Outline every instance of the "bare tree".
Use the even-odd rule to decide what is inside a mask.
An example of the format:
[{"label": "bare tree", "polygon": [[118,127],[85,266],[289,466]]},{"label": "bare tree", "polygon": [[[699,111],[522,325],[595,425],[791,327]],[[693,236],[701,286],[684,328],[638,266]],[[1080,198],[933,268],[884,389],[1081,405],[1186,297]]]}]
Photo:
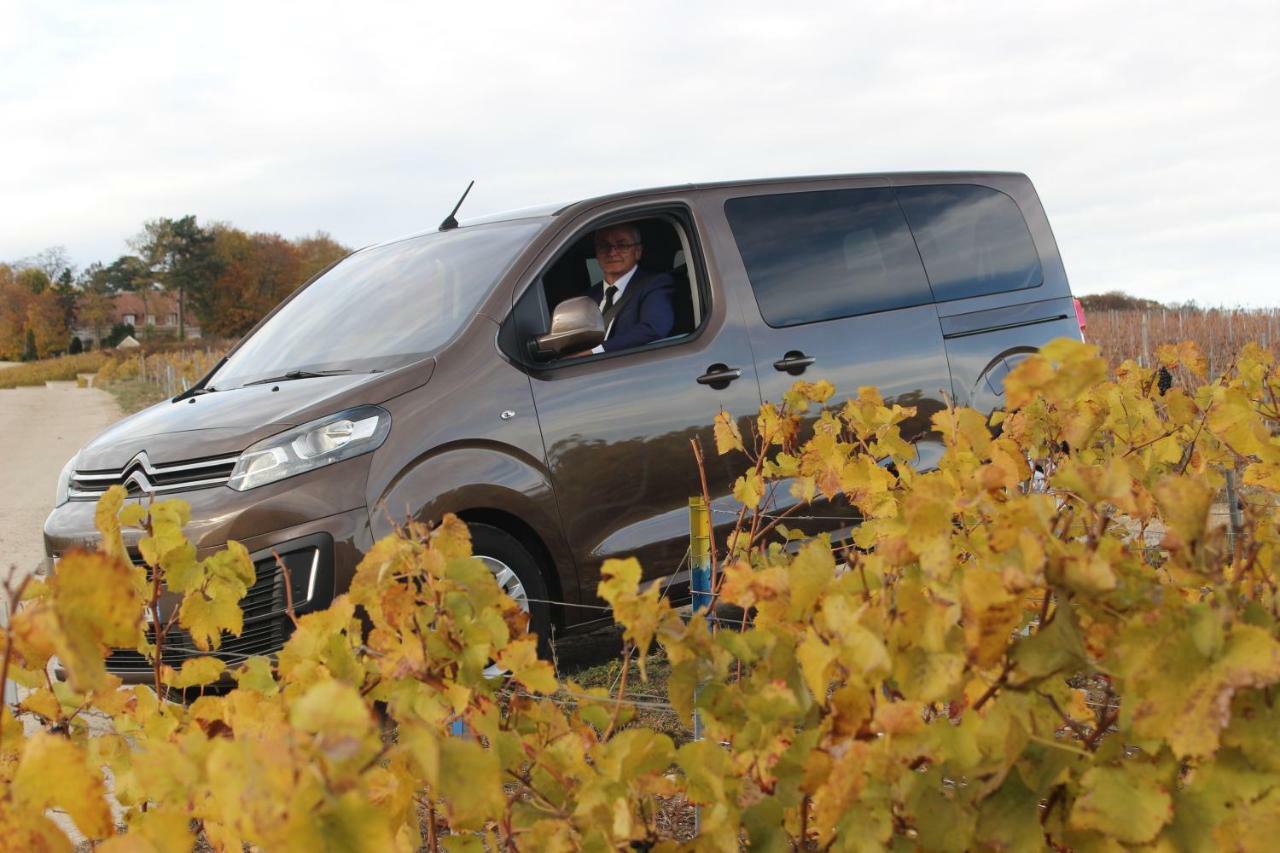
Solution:
[{"label": "bare tree", "polygon": [[56,282],[65,277],[75,277],[75,267],[65,246],[58,245],[47,248],[33,256],[22,260],[18,266],[39,269],[46,275],[50,282]]}]

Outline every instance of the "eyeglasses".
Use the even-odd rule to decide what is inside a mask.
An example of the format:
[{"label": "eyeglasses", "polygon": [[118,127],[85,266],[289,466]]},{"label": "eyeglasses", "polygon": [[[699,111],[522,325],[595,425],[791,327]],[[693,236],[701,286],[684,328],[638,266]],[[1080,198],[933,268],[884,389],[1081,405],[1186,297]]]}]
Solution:
[{"label": "eyeglasses", "polygon": [[615,251],[621,253],[641,245],[639,242],[626,242],[622,243],[599,243],[595,244],[595,251],[597,256],[610,254]]}]

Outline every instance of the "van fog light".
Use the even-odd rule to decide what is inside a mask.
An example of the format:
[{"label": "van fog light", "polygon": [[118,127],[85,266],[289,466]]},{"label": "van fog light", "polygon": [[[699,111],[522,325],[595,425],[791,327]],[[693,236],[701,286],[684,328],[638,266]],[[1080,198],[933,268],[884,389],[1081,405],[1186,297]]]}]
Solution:
[{"label": "van fog light", "polygon": [[390,414],[378,406],[360,406],[305,424],[259,442],[243,452],[238,460],[228,483],[231,488],[242,491],[277,481],[372,451],[382,444],[390,430],[391,423]]}]

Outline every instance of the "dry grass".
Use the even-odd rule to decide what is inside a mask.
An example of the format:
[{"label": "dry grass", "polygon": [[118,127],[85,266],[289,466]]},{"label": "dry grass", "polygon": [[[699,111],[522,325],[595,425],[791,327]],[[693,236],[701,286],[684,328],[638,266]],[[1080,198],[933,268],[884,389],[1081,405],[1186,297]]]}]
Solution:
[{"label": "dry grass", "polygon": [[41,386],[48,381],[74,381],[79,373],[94,373],[108,360],[108,356],[100,352],[87,353],[29,362],[6,368],[0,374],[0,389],[28,386]]},{"label": "dry grass", "polygon": [[[636,659],[629,661],[625,693],[620,693],[622,681],[622,659],[615,659],[570,673],[561,673],[562,680],[570,680],[584,689],[602,688],[608,690],[610,696],[623,702],[633,702],[634,717],[625,723],[624,728],[642,727],[666,734],[678,745],[692,740],[692,732],[681,720],[669,701],[667,686],[671,671],[669,662],[662,651],[650,655],[646,663],[647,681],[643,679]],[[557,696],[561,701],[571,702],[578,698],[568,687]]]},{"label": "dry grass", "polygon": [[103,389],[111,393],[124,414],[131,414],[146,408],[167,398],[163,388],[153,383],[146,382],[136,379],[131,379],[111,381],[102,385]]}]

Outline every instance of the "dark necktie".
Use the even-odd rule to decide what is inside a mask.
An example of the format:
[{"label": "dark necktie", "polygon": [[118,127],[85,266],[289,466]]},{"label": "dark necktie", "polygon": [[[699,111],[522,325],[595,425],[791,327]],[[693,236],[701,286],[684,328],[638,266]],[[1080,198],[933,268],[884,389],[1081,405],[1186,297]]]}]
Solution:
[{"label": "dark necktie", "polygon": [[614,285],[607,285],[605,292],[605,300],[602,313],[607,314],[613,306],[615,298],[618,288]]}]

